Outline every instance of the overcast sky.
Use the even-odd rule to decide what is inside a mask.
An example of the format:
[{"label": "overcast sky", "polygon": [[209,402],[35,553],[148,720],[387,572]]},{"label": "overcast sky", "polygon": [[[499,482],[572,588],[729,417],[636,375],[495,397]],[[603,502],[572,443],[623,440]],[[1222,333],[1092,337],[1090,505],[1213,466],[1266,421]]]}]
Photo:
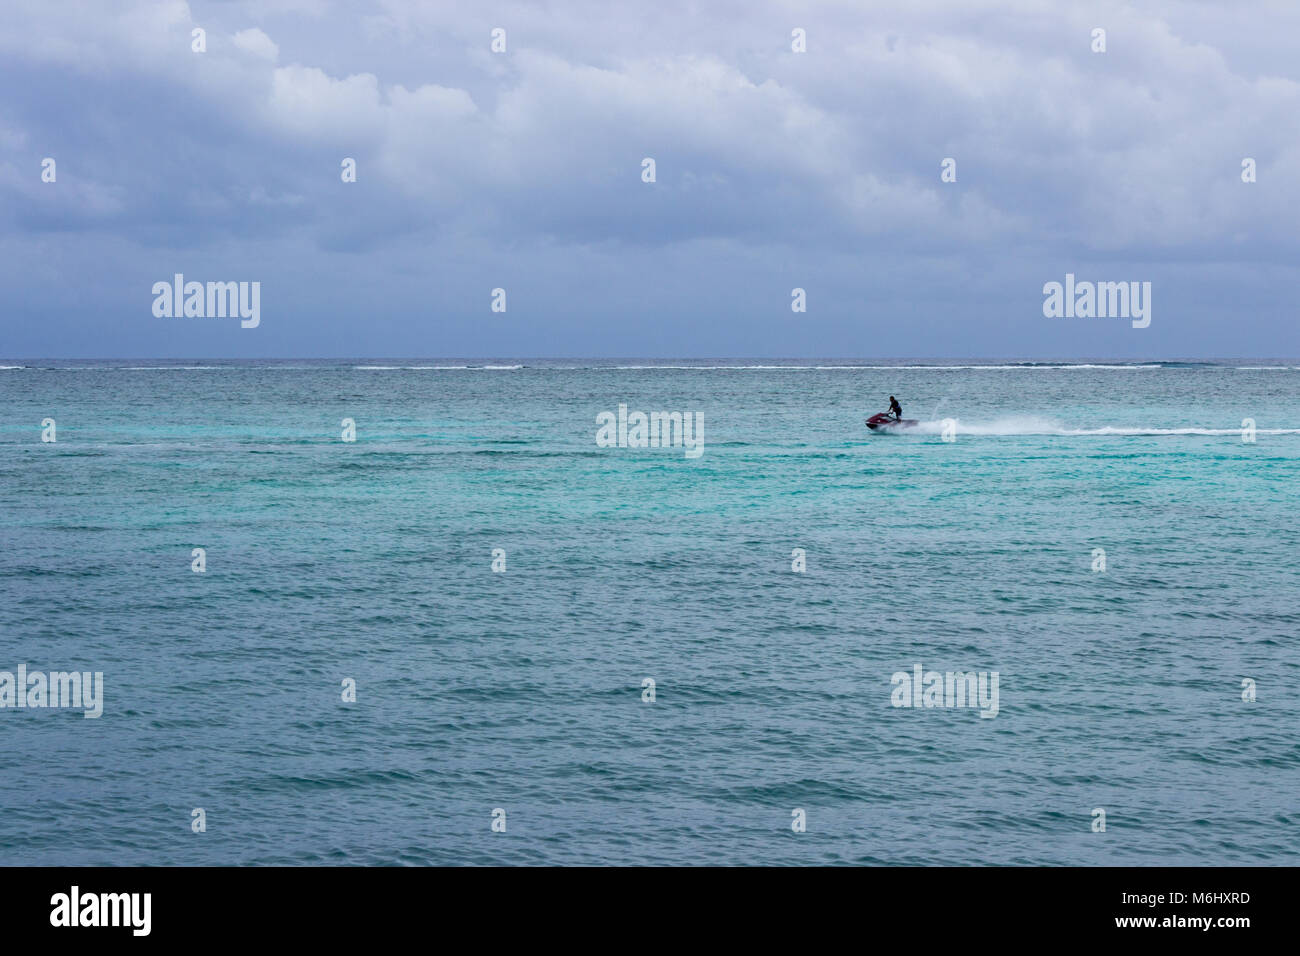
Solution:
[{"label": "overcast sky", "polygon": [[[5,0],[0,31],[0,357],[780,357],[1299,357],[1300,4],[1287,0],[1113,3],[1042,0],[780,3],[762,2],[533,3],[288,0],[220,2]],[[1079,280],[1152,282],[1151,326],[1139,330],[1123,319],[1044,318],[1044,282]],[[189,280],[261,282],[261,321],[154,317],[152,286],[180,272]],[[943,158],[956,159],[957,182],[940,182]],[[343,158],[356,159],[357,183],[341,182]],[[791,312],[793,288],[806,289],[807,312]],[[1242,183],[1242,159],[1255,159],[1257,183]],[[206,53],[191,51],[194,27],[206,30]],[[506,52],[492,53],[492,29],[505,29]],[[642,182],[643,158],[655,159],[657,182]],[[506,289],[506,313],[490,310],[496,287]],[[794,29],[806,30],[807,53],[791,50]],[[56,160],[56,182],[41,181],[44,158]],[[1096,27],[1106,29],[1106,53],[1092,52]]]}]

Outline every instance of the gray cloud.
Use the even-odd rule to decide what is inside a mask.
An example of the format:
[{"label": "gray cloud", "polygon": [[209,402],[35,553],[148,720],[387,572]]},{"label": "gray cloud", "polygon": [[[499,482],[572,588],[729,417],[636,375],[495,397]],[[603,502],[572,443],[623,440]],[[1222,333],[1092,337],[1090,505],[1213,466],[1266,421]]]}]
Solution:
[{"label": "gray cloud", "polygon": [[[653,354],[664,336],[635,330],[656,321],[675,337],[711,323],[707,341],[683,340],[677,354],[800,354],[814,341],[827,354],[1219,354],[1295,354],[1298,338],[1289,307],[1295,277],[1300,88],[1289,49],[1300,19],[1291,4],[1091,4],[1081,8],[1036,0],[922,2],[887,11],[848,4],[662,4],[618,11],[590,2],[455,7],[446,3],[94,4],[23,2],[0,24],[0,193],[5,285],[15,289],[5,335],[17,356],[87,347],[97,354],[161,354],[161,346],[314,354],[322,337],[359,354]],[[260,340],[170,329],[164,343],[137,288],[174,271],[216,272],[275,286]],[[1157,279],[1157,318],[1145,338],[1047,322],[1039,312],[1041,283],[1094,266],[1111,278]],[[488,328],[487,291],[498,284],[521,291],[511,305],[546,327]],[[1219,303],[1250,302],[1260,321],[1244,330],[1222,324]],[[811,310],[794,335],[788,305],[791,285],[809,287]],[[346,309],[390,314],[368,340]],[[89,292],[118,335],[85,327]],[[508,53],[489,53],[489,30],[507,29]],[[43,156],[58,160],[58,184],[39,181]],[[1239,181],[1243,156],[1258,160],[1258,184]],[[342,157],[357,159],[359,182],[339,182]],[[958,183],[940,183],[939,162],[957,158]],[[807,29],[809,52],[790,52],[792,28]],[[207,53],[190,52],[192,27],[207,29]],[[642,157],[656,159],[658,183],[640,182]],[[1089,32],[1108,30],[1108,52],[1091,53]],[[628,320],[618,332],[601,319],[613,309]]]}]

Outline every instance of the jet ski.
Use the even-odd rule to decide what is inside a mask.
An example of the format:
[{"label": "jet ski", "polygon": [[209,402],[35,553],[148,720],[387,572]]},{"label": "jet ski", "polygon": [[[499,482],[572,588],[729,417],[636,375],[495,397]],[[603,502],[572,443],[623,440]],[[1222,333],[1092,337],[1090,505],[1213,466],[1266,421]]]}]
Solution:
[{"label": "jet ski", "polygon": [[912,427],[918,425],[918,420],[906,419],[897,419],[888,413],[882,412],[877,414],[866,420],[867,427],[872,430],[888,430]]}]

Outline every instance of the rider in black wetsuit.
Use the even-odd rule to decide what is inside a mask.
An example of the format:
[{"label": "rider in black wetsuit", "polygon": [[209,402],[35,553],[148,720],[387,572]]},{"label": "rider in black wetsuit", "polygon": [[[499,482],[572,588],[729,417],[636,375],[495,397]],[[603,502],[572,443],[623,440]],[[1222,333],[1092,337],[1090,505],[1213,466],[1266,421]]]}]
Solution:
[{"label": "rider in black wetsuit", "polygon": [[902,412],[901,407],[896,398],[891,395],[890,398],[890,410],[894,415],[896,420],[902,420]]}]

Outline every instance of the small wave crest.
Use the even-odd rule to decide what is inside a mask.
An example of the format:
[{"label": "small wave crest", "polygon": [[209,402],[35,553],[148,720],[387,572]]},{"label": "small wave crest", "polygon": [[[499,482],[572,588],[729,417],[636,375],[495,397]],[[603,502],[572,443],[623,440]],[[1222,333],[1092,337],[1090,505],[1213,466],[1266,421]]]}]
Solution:
[{"label": "small wave crest", "polygon": [[766,371],[834,370],[863,371],[881,370],[890,371],[921,370],[925,371],[1044,370],[1147,370],[1164,368],[1164,364],[1112,364],[1078,363],[1066,364],[1019,363],[1015,364],[902,364],[880,365],[859,364],[813,365],[787,364],[735,364],[715,365],[693,364],[647,364],[600,366],[591,366],[598,370],[692,370],[705,371],[714,370],[737,371],[751,370]]},{"label": "small wave crest", "polygon": [[520,364],[510,365],[404,365],[399,366],[385,365],[357,365],[351,367],[355,370],[517,370],[525,367]]}]

